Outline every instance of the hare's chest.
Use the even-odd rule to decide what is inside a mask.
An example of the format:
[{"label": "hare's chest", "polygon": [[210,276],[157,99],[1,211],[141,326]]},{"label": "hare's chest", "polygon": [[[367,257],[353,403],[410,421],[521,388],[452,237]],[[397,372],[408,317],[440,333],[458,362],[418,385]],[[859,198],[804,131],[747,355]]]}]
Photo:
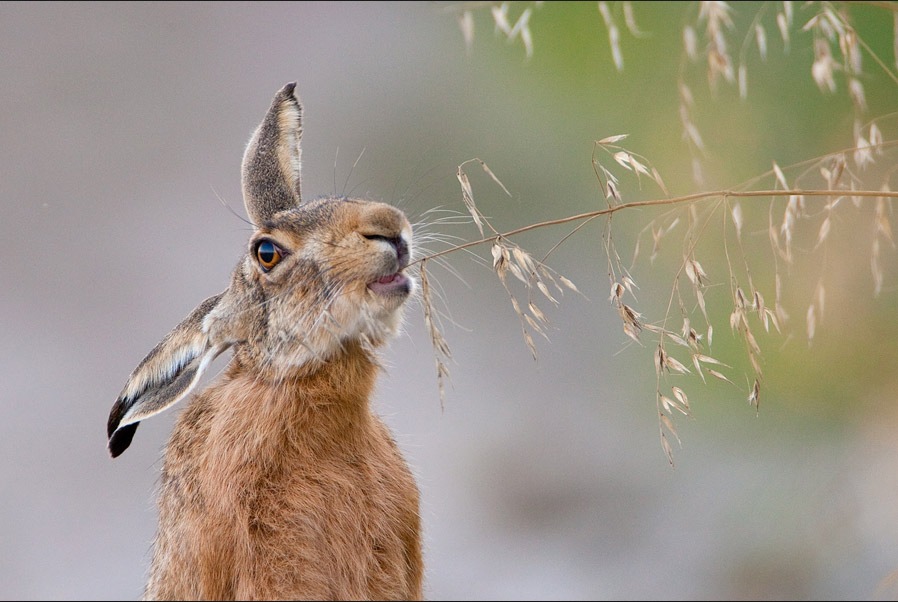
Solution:
[{"label": "hare's chest", "polygon": [[283,573],[295,572],[301,580],[318,579],[329,596],[339,599],[409,597],[411,584],[409,565],[415,562],[419,548],[418,491],[404,462],[391,453],[362,455],[350,454],[308,462],[283,475],[280,482],[269,482],[265,489],[266,500],[257,500],[248,508],[249,550],[276,549],[283,551]]}]

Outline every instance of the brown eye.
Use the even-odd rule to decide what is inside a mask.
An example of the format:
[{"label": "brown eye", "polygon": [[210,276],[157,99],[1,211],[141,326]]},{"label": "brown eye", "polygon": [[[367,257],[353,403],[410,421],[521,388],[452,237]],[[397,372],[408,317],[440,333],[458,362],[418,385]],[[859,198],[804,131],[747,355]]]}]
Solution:
[{"label": "brown eye", "polygon": [[267,240],[263,240],[256,246],[256,257],[263,270],[267,272],[280,262],[284,254],[279,247],[272,242]]}]

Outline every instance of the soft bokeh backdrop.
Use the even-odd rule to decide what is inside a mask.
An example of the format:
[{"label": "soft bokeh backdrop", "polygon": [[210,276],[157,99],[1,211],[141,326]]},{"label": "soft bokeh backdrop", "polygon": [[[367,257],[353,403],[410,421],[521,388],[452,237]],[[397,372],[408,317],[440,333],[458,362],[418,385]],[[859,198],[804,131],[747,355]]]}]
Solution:
[{"label": "soft bokeh backdrop", "polygon": [[[134,599],[141,595],[155,524],[153,499],[161,452],[177,410],[144,423],[129,452],[112,462],[105,449],[106,414],[130,371],[156,342],[202,299],[223,289],[248,237],[238,183],[242,149],[277,89],[295,79],[304,102],[304,193],[350,193],[397,203],[429,230],[472,239],[473,225],[434,224],[433,208],[463,211],[455,166],[472,157],[483,158],[511,191],[509,199],[477,169],[468,169],[480,209],[504,229],[584,211],[604,204],[590,163],[594,140],[621,133],[661,171],[672,193],[695,191],[677,112],[682,27],[696,12],[684,3],[637,3],[635,14],[646,38],[620,35],[626,70],[616,72],[597,4],[544,3],[530,17],[534,54],[494,33],[488,8],[474,7],[475,41],[467,48],[456,20],[458,7],[444,3],[5,3],[0,3],[0,545],[0,599]],[[734,353],[733,388],[680,380],[689,393],[694,416],[677,422],[683,444],[671,469],[659,445],[651,346],[630,345],[607,298],[608,282],[598,222],[553,253],[550,264],[576,283],[585,296],[569,294],[550,312],[550,341],[538,340],[539,361],[533,362],[505,293],[491,270],[462,252],[447,258],[461,278],[434,267],[450,317],[444,333],[453,349],[452,380],[441,408],[430,343],[418,304],[409,308],[406,332],[389,347],[376,401],[419,479],[426,541],[427,595],[434,599],[848,599],[895,596],[889,577],[898,567],[898,412],[896,408],[896,268],[888,258],[884,292],[874,299],[869,264],[870,225],[843,217],[829,247],[827,313],[810,348],[802,319],[818,277],[813,259],[787,277],[796,321],[782,337],[764,337],[766,381],[759,414],[746,403],[743,367],[721,306],[715,341]],[[851,145],[851,105],[845,95],[822,96],[810,76],[812,38],[797,36],[785,55],[768,10],[770,58],[751,61],[749,100],[740,102],[733,86],[722,86],[715,99],[696,77],[696,114],[707,141],[707,187],[729,186],[770,169],[771,160],[786,165]],[[671,257],[633,269],[646,310],[664,309],[681,243],[674,241]],[[895,86],[867,58],[869,115],[895,111]],[[888,10],[857,16],[888,62],[893,24]],[[616,219],[615,239],[627,250],[654,213],[639,210]],[[720,246],[709,245],[702,260],[725,305],[727,277]],[[528,248],[544,252],[567,231],[553,228],[520,239]],[[762,4],[733,3],[741,37]],[[765,209],[751,215],[750,235],[763,240],[767,227]],[[660,192],[628,182],[623,194],[642,199]],[[620,3],[610,6],[623,28]]]}]

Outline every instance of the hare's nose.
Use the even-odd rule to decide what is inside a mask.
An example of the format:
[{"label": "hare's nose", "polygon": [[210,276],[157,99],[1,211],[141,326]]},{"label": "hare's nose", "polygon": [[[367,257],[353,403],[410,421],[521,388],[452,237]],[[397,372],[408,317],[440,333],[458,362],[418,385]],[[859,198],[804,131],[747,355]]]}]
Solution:
[{"label": "hare's nose", "polygon": [[400,270],[405,268],[408,264],[409,260],[409,247],[404,237],[391,238],[390,241],[396,251]]},{"label": "hare's nose", "polygon": [[396,253],[399,266],[399,270],[403,269],[408,265],[410,252],[409,251],[409,246],[406,240],[402,235],[393,237],[378,235],[364,235],[364,237],[370,240],[381,240],[391,245]]},{"label": "hare's nose", "polygon": [[400,236],[396,237],[384,237],[385,241],[392,245],[396,253],[400,271],[408,265],[409,259],[409,247],[404,237]]}]

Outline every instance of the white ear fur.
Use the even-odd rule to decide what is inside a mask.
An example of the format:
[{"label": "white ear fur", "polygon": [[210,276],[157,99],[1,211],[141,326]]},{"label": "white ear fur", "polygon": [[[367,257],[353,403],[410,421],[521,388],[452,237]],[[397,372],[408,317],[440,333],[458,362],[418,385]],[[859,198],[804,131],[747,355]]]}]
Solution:
[{"label": "white ear fur", "polygon": [[110,412],[107,428],[110,452],[114,458],[121,454],[130,444],[139,422],[168,408],[187,396],[195,387],[201,376],[216,357],[230,346],[229,342],[211,344],[203,326],[204,318],[218,304],[224,293],[205,300],[162,340],[144,359],[132,373]]}]

